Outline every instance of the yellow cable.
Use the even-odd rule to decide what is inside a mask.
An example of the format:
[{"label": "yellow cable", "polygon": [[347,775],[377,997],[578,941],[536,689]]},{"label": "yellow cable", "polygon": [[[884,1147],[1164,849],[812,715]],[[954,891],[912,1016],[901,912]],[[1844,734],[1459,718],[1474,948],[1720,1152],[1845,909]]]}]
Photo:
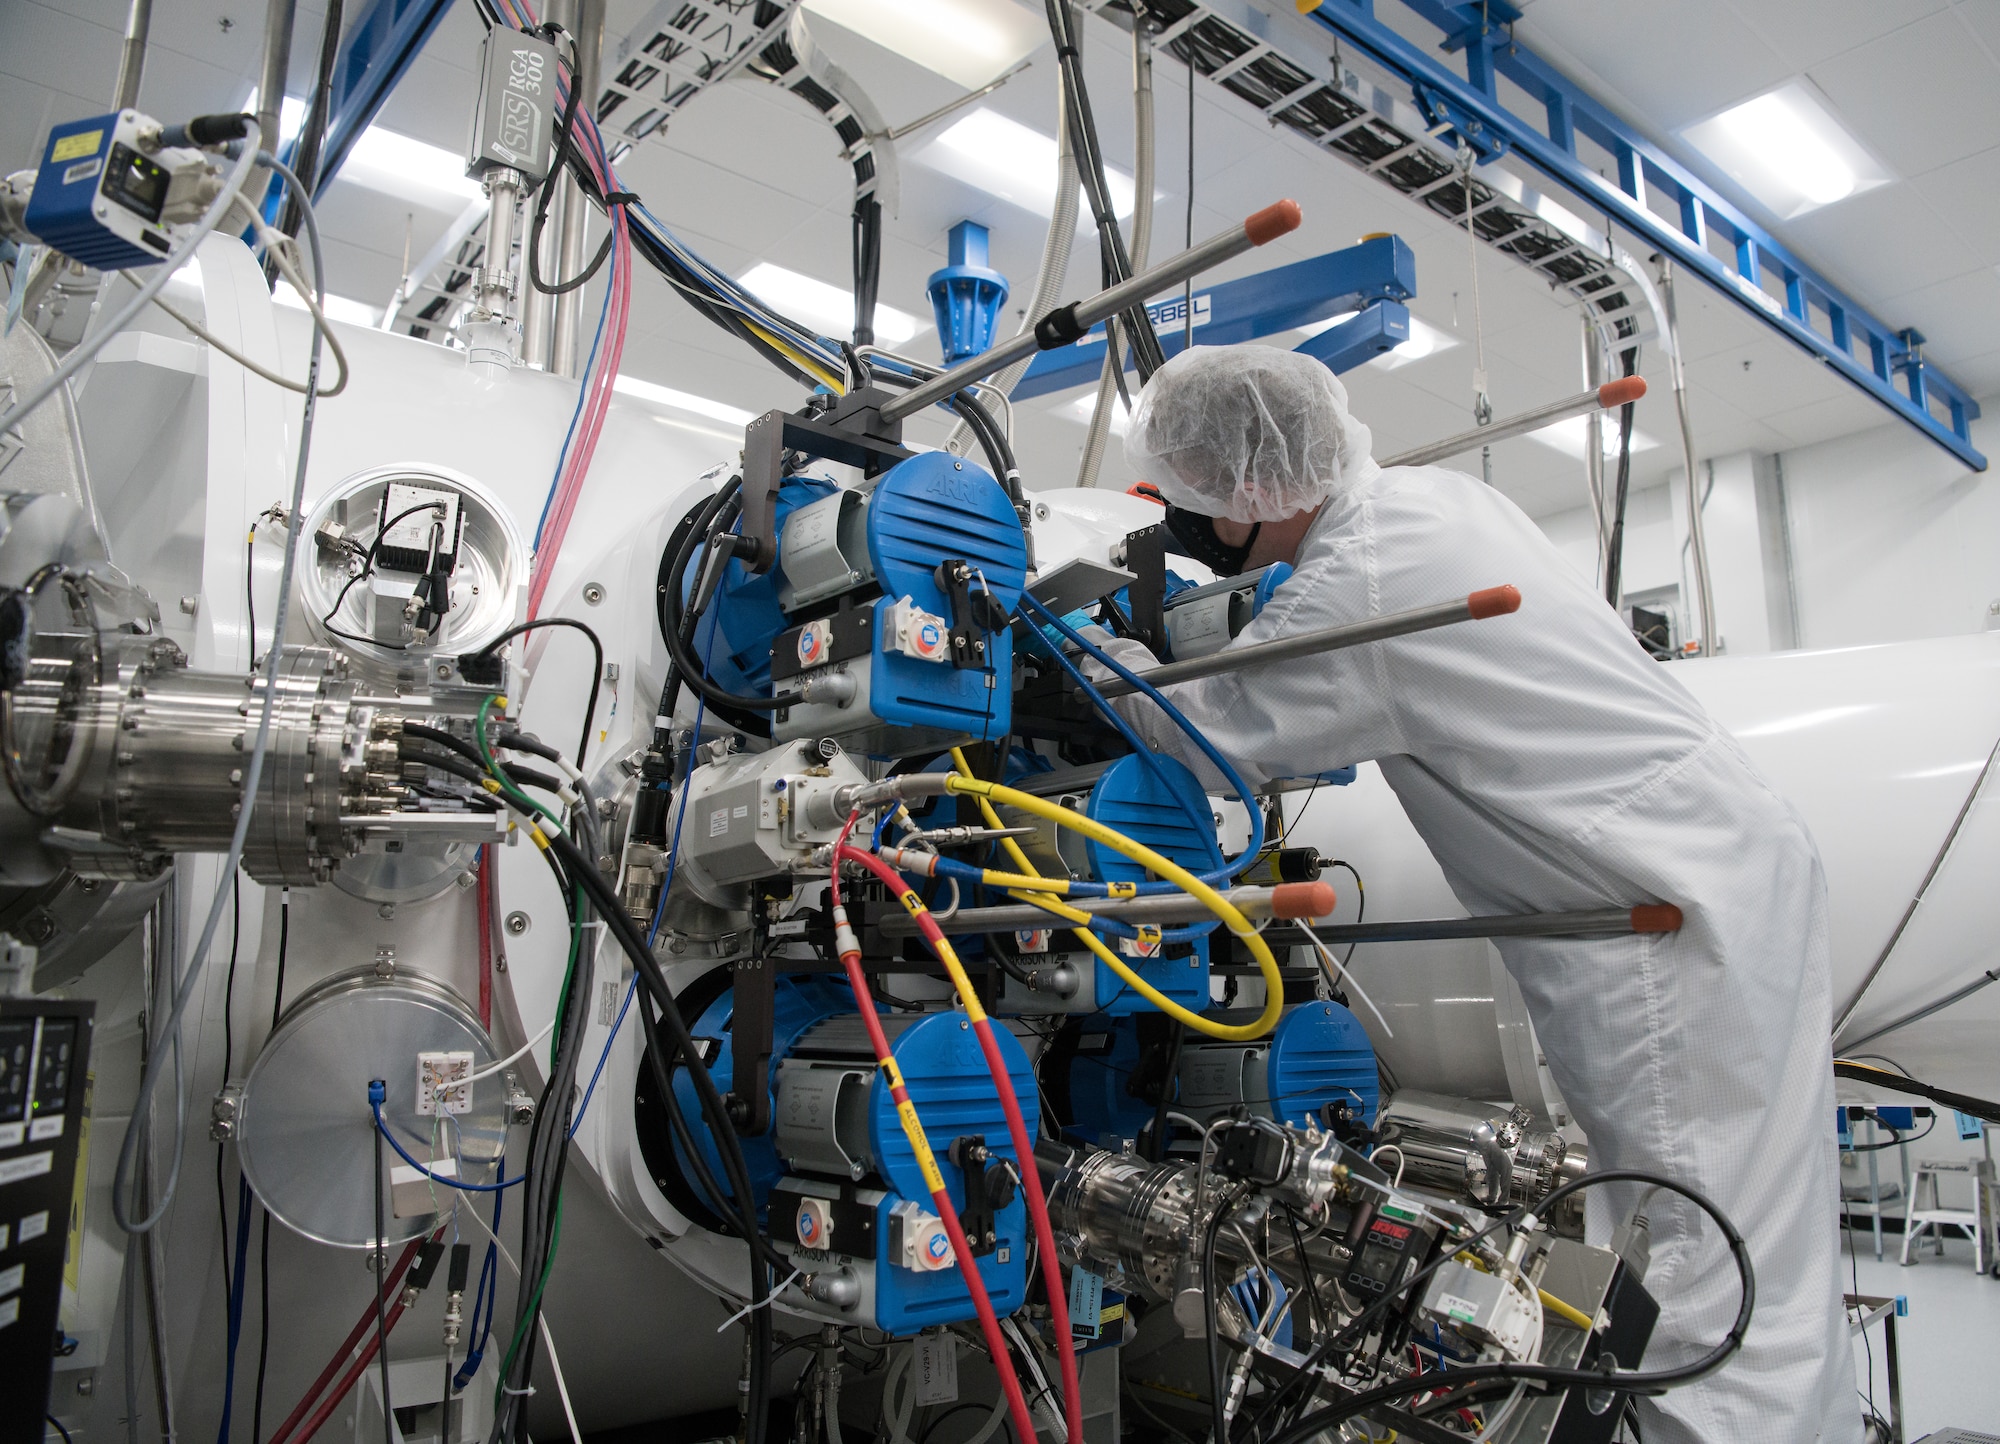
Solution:
[{"label": "yellow cable", "polygon": [[1537,1289],[1540,1299],[1545,1309],[1588,1334],[1595,1329],[1594,1321],[1577,1309],[1543,1290]]},{"label": "yellow cable", "polygon": [[[1085,928],[1075,929],[1080,941],[1129,986],[1169,1016],[1206,1035],[1228,1041],[1248,1041],[1263,1037],[1275,1026],[1283,1011],[1283,982],[1275,956],[1246,917],[1210,885],[1162,855],[1100,823],[1031,794],[975,779],[959,748],[952,751],[959,774],[948,781],[948,792],[976,797],[990,827],[1001,825],[990,803],[996,801],[1076,831],[1124,855],[1198,899],[1237,936],[1243,939],[1258,963],[1267,990],[1263,1012],[1254,1022],[1242,1025],[1225,1025],[1189,1010],[1156,989]],[[1036,871],[1010,837],[1001,841],[1024,873]],[[1055,912],[1045,900],[1022,898]]]}]

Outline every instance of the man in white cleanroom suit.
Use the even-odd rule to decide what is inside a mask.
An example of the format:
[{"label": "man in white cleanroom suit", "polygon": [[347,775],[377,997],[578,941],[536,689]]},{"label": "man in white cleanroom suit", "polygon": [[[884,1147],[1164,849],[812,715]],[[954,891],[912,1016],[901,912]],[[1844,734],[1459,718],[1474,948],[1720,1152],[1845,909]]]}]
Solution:
[{"label": "man in white cleanroom suit", "polygon": [[[1852,1444],[1863,1436],[1841,1299],[1825,881],[1804,823],[1664,666],[1647,658],[1617,615],[1583,584],[1528,517],[1496,491],[1446,468],[1379,468],[1339,381],[1320,363],[1294,352],[1243,346],[1190,349],[1156,373],[1137,404],[1126,445],[1132,467],[1175,507],[1208,517],[1234,571],[1286,559],[1296,570],[1234,646],[1434,604],[1508,582],[1523,593],[1519,612],[1173,686],[1167,694],[1256,784],[1374,759],[1471,914],[1555,912],[1665,902],[1683,910],[1679,933],[1586,940],[1502,939],[1497,945],[1523,993],[1553,1074],[1589,1138],[1592,1166],[1656,1171],[1705,1191],[1749,1239],[1756,1274],[1755,1312],[1743,1349],[1716,1374],[1641,1405],[1647,1444]],[[1722,1337],[1738,1311],[1738,1273],[1717,1230],[1685,1199],[1651,1199],[1652,1261],[1645,1283],[1663,1307],[1644,1365],[1659,1369],[1696,1358]],[[1149,741],[1218,781],[1168,718],[1136,695],[1117,704]],[[1638,1201],[1638,1186],[1610,1185],[1586,1192],[1593,1237],[1601,1241]],[[1126,665],[1151,665],[1143,646],[1110,643]]]}]

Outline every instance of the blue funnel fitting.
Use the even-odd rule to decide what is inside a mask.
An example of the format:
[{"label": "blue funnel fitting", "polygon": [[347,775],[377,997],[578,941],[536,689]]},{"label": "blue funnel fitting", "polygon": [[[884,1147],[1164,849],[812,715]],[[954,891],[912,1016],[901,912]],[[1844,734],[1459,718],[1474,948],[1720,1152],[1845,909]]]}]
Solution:
[{"label": "blue funnel fitting", "polygon": [[965,219],[949,231],[949,264],[931,275],[927,283],[943,354],[943,364],[948,367],[988,350],[992,344],[998,315],[1011,289],[1005,276],[987,266],[989,228]]}]

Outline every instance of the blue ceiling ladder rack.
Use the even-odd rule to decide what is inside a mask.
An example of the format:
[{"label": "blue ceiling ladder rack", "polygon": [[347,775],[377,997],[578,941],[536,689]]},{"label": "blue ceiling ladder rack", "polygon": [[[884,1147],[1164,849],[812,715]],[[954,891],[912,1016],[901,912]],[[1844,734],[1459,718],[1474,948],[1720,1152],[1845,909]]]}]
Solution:
[{"label": "blue ceiling ladder rack", "polygon": [[[1987,465],[1968,432],[1980,409],[1968,393],[1923,357],[1921,334],[1879,321],[1765,230],[1507,33],[1520,11],[1505,0],[1391,0],[1439,30],[1442,51],[1463,53],[1463,76],[1377,18],[1375,0],[1324,0],[1302,20],[1292,0],[1147,0],[1148,11],[1162,26],[1155,43],[1183,56],[1192,48],[1197,69],[1254,106],[1274,125],[1284,125],[1462,227],[1466,222],[1466,179],[1449,154],[1461,140],[1485,163],[1509,155],[1739,305],[1977,471]],[[1470,175],[1472,224],[1481,238],[1568,292],[1616,338],[1644,330],[1641,290],[1600,249],[1576,237],[1577,224],[1557,225],[1509,167],[1493,166]],[[1545,110],[1539,123],[1517,116],[1498,99],[1502,76]],[[1354,60],[1405,89],[1415,109],[1347,67]],[[1604,150],[1617,178],[1602,175],[1578,154],[1585,141]],[[1340,43],[1339,63],[1329,64],[1321,40],[1329,33]],[[1673,212],[1671,220],[1650,208],[1655,195]],[[1115,0],[1085,0],[1094,10],[1111,8]]]}]

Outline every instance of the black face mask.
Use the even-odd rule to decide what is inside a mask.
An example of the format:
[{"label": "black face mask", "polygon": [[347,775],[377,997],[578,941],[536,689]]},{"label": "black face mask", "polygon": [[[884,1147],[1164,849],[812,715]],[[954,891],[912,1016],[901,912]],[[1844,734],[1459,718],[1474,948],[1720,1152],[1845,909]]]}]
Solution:
[{"label": "black face mask", "polygon": [[1241,575],[1245,569],[1248,557],[1261,529],[1261,523],[1255,523],[1241,545],[1231,546],[1221,541],[1214,530],[1214,518],[1166,504],[1165,526],[1190,558],[1209,567],[1219,579]]}]

